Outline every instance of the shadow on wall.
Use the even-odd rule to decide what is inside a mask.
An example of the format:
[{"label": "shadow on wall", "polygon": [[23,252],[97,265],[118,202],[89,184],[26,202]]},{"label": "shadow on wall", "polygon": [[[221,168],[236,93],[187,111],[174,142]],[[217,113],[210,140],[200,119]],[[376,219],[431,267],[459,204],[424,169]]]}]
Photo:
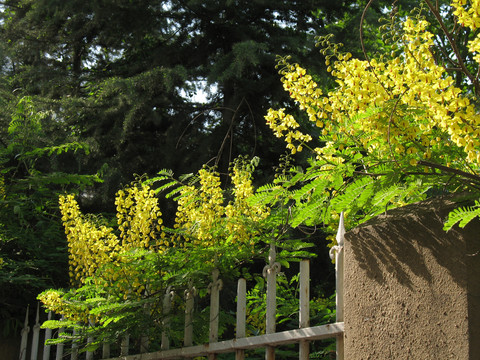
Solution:
[{"label": "shadow on wall", "polygon": [[388,211],[386,215],[377,216],[347,233],[346,240],[350,242],[351,250],[360,267],[366,272],[367,276],[382,284],[387,276],[394,276],[399,283],[411,289],[414,287],[411,276],[417,276],[430,283],[432,279],[428,262],[434,260],[447,271],[454,281],[461,287],[465,288],[467,276],[461,269],[466,269],[466,255],[474,256],[480,249],[471,249],[466,247],[474,247],[464,244],[474,244],[469,239],[480,236],[480,223],[477,219],[468,224],[461,232],[454,228],[447,232],[443,231],[443,223],[451,210],[459,206],[464,206],[470,204],[458,202],[452,196],[425,201]]}]

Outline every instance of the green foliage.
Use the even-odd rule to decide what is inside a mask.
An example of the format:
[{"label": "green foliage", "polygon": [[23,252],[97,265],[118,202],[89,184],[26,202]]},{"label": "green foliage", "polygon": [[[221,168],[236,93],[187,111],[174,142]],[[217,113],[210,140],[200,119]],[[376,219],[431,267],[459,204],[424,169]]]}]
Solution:
[{"label": "green foliage", "polygon": [[[208,330],[208,303],[208,289],[213,269],[218,270],[224,284],[234,284],[236,279],[241,275],[257,279],[257,285],[249,294],[249,305],[254,313],[261,317],[264,307],[261,303],[264,296],[264,280],[253,274],[249,268],[253,262],[265,263],[272,242],[278,247],[277,261],[287,270],[292,262],[296,262],[300,259],[315,256],[309,250],[312,246],[305,236],[299,237],[290,233],[288,222],[288,208],[281,204],[270,212],[267,217],[251,218],[250,212],[261,209],[235,203],[244,198],[236,193],[239,189],[249,194],[249,181],[243,183],[233,180],[235,189],[227,189],[224,193],[232,193],[228,206],[241,206],[242,213],[233,218],[238,226],[246,218],[251,237],[247,243],[233,242],[234,233],[228,239],[216,239],[226,234],[224,230],[214,226],[208,228],[215,240],[202,243],[178,242],[178,236],[195,238],[194,229],[180,227],[164,229],[167,235],[157,239],[159,243],[148,250],[135,249],[119,254],[115,259],[100,266],[80,288],[63,291],[48,290],[39,295],[39,299],[50,309],[65,316],[67,320],[46,322],[43,327],[67,328],[67,334],[54,342],[76,342],[83,351],[96,348],[104,342],[114,343],[117,339],[127,333],[132,337],[148,336],[151,340],[160,339],[162,331],[168,331],[172,344],[181,344],[183,334],[184,306],[183,293],[194,284],[196,290],[198,307],[205,309],[195,314],[196,342],[207,342]],[[215,181],[207,185],[208,173],[203,170],[199,175],[186,175],[176,180],[170,170],[161,170],[156,178],[144,180],[149,185],[159,185],[159,192],[180,202],[184,196],[195,195],[192,201],[208,201],[207,194],[221,190]],[[288,329],[296,327],[294,315],[298,310],[298,276],[288,280],[282,275],[279,279],[279,302],[278,316],[279,326]],[[316,323],[323,323],[332,319],[332,300],[319,298],[311,301]],[[234,326],[234,318],[231,314],[234,294],[221,310],[220,333],[230,334]],[[258,159],[249,160],[241,158],[232,165],[232,174],[245,175],[237,170],[248,170],[248,180]],[[162,326],[166,315],[163,310],[165,293],[174,292],[172,307],[168,315],[169,327]],[[258,321],[251,324],[252,328],[260,326],[256,331],[261,331],[262,326]],[[203,191],[196,195],[193,187],[199,186]],[[286,349],[283,354],[287,359],[292,350]],[[171,246],[166,248],[162,246],[166,238]],[[230,294],[233,289],[222,289]],[[217,220],[226,219],[217,214]],[[94,342],[88,342],[87,338],[94,338]],[[84,325],[77,325],[78,320]],[[145,290],[138,291],[139,286]]]},{"label": "green foliage", "polygon": [[39,291],[49,287],[66,285],[65,268],[67,261],[65,242],[57,208],[57,194],[65,189],[76,190],[82,189],[100,180],[98,176],[74,174],[62,171],[59,160],[64,155],[75,151],[87,149],[84,145],[77,143],[52,144],[44,136],[49,114],[41,111],[37,111],[32,98],[25,97],[20,100],[11,117],[8,140],[0,150],[0,260],[0,299],[2,331],[6,332],[15,331],[23,321],[27,305],[33,303]]},{"label": "green foliage", "polygon": [[369,174],[361,175],[356,170],[357,166],[356,162],[343,164],[334,167],[328,171],[328,177],[326,171],[322,169],[319,161],[312,161],[312,165],[304,170],[296,166],[292,166],[270,184],[260,187],[250,201],[254,203],[277,204],[287,210],[287,226],[294,228],[305,226],[311,227],[323,224],[324,230],[333,234],[337,231],[335,219],[341,211],[348,209],[348,222],[349,226],[363,222],[395,206],[424,199],[427,192],[436,185],[430,181],[417,179],[413,181],[409,178],[397,173],[395,169],[389,169],[382,165],[371,169]]},{"label": "green foliage", "polygon": [[[284,108],[277,110],[270,109],[265,118],[275,135],[284,138],[292,154],[307,150],[312,158],[309,166],[303,170],[292,166],[273,182],[272,186],[263,186],[255,201],[268,204],[281,202],[289,206],[293,227],[323,225],[329,233],[334,233],[339,212],[345,211],[347,228],[355,226],[383,212],[439,194],[467,192],[477,200],[480,181],[478,159],[478,83],[474,75],[478,69],[478,32],[471,33],[469,27],[477,28],[476,15],[464,9],[457,3],[446,5],[440,10],[428,1],[408,16],[397,8],[392,9],[389,18],[379,32],[383,37],[375,54],[365,49],[352,57],[352,50],[343,53],[341,44],[331,42],[332,36],[318,37],[322,56],[335,81],[334,89],[320,89],[320,84],[298,64],[289,64],[289,57],[279,57],[278,66],[284,87],[303,113],[294,113]],[[446,230],[458,222],[462,226],[475,217],[478,211],[476,203],[473,207],[462,208],[452,213],[446,225]],[[458,31],[471,41],[460,52],[457,38],[453,39],[445,23],[458,27]],[[451,76],[448,54],[456,53],[459,70]],[[368,29],[370,1],[361,16],[361,31]],[[455,17],[463,14],[465,24],[455,22]],[[363,35],[360,40],[364,46],[368,39]],[[464,116],[459,127],[454,122]],[[317,142],[310,146],[313,136]],[[451,16],[456,7],[458,14]]]},{"label": "green foliage", "polygon": [[476,199],[473,206],[469,206],[459,207],[450,212],[446,221],[444,224],[444,230],[448,231],[452,228],[457,224],[460,228],[464,228],[469,222],[478,217],[480,217],[480,202]]}]

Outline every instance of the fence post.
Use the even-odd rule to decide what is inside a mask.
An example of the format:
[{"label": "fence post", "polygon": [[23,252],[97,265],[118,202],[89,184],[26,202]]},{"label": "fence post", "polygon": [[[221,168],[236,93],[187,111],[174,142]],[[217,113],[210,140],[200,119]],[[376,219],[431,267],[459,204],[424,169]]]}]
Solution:
[{"label": "fence post", "polygon": [[37,301],[37,307],[35,324],[33,328],[33,334],[31,352],[31,360],[37,360],[38,353],[39,337],[40,332],[39,313],[39,304]]},{"label": "fence post", "polygon": [[128,333],[122,338],[121,343],[121,352],[120,356],[127,356],[129,352],[130,337]]},{"label": "fence post", "polygon": [[192,280],[189,281],[188,289],[185,290],[185,297],[186,301],[185,310],[185,318],[184,339],[184,347],[188,347],[193,345],[193,311],[195,291]]},{"label": "fence post", "polygon": [[140,340],[140,353],[147,353],[148,351],[149,345],[150,343],[149,336],[145,335],[143,335]]},{"label": "fence post", "polygon": [[73,333],[73,338],[72,345],[71,360],[77,360],[78,358],[78,345],[75,339],[75,334],[76,336],[77,332],[76,328],[74,328]]},{"label": "fence post", "polygon": [[[299,328],[304,328],[309,327],[309,314],[310,310],[309,306],[310,300],[310,288],[309,283],[310,263],[308,259],[303,259],[300,263],[300,288],[299,311]],[[299,341],[299,360],[309,360],[309,341]]]},{"label": "fence post", "polygon": [[[93,360],[93,355],[94,355],[92,351],[88,351],[87,350],[85,359],[88,360]],[[93,341],[93,339],[90,335],[87,339],[87,345],[90,345]],[[88,332],[88,327],[93,327],[94,325],[92,321],[90,319],[87,326],[87,330]]]},{"label": "fence post", "polygon": [[29,331],[30,333],[30,328],[28,325],[29,310],[29,306],[28,304],[24,323],[24,326],[21,332],[21,337],[20,356],[20,360],[25,360],[26,358],[28,336]]},{"label": "fence post", "polygon": [[[211,296],[210,307],[210,314],[209,337],[209,342],[213,343],[218,341],[218,337],[219,315],[219,293],[222,288],[223,284],[221,279],[218,279],[219,273],[219,269],[214,269],[212,272],[212,282],[208,285],[208,290]],[[214,354],[209,354],[208,357],[209,360],[215,360],[217,356]]]},{"label": "fence post", "polygon": [[169,344],[168,331],[170,320],[171,302],[175,293],[171,290],[171,286],[167,287],[163,300],[163,307],[162,311],[164,318],[162,322],[163,328],[162,332],[161,345],[161,350],[169,350]]},{"label": "fence post", "polygon": [[[344,308],[344,238],[345,232],[343,210],[340,215],[339,225],[336,237],[337,245],[333,246],[330,251],[330,257],[335,259],[336,289],[336,322],[344,322],[344,316],[343,312]],[[337,336],[336,343],[336,356],[337,360],[344,360],[344,334]]]},{"label": "fence post", "polygon": [[[150,345],[150,337],[148,332],[142,335],[140,341],[140,353],[147,353]],[[151,307],[147,302],[144,306],[144,310],[145,316],[149,316],[151,308]],[[144,292],[144,296],[147,297],[149,296],[148,286]]]},{"label": "fence post", "polygon": [[[43,360],[49,360],[50,358],[51,345],[44,345],[43,356]],[[52,329],[48,328],[46,328],[45,331],[45,344],[47,340],[51,339],[52,335]],[[48,313],[48,320],[51,320],[52,316],[52,312],[50,310]]]},{"label": "fence post", "polygon": [[[55,360],[62,360],[63,356],[64,345],[63,343],[59,343],[56,347],[56,355]],[[60,328],[58,331],[58,336],[66,330],[64,328]],[[61,318],[61,321],[65,320],[64,319],[63,315]]]},{"label": "fence post", "polygon": [[102,344],[102,359],[106,359],[110,358],[111,351],[110,350],[110,343],[104,340]]},{"label": "fence post", "polygon": [[[271,334],[275,333],[276,325],[276,276],[280,269],[280,264],[274,260],[276,260],[276,256],[275,245],[273,241],[270,244],[269,256],[268,257],[269,261],[268,265],[264,267],[263,272],[263,276],[267,278],[267,282],[266,319],[266,334]],[[266,346],[266,360],[275,360],[275,349],[271,346]]]},{"label": "fence post", "polygon": [[[238,280],[237,293],[237,303],[236,326],[236,337],[237,339],[246,337],[246,279],[242,278]],[[236,350],[236,354],[235,359],[238,360],[245,360],[245,351],[240,349],[241,350]]]},{"label": "fence post", "polygon": [[106,342],[104,342],[102,346],[102,358],[110,358],[110,344]]},{"label": "fence post", "polygon": [[102,359],[108,359],[110,356],[110,344],[106,342],[104,342],[102,346]]}]

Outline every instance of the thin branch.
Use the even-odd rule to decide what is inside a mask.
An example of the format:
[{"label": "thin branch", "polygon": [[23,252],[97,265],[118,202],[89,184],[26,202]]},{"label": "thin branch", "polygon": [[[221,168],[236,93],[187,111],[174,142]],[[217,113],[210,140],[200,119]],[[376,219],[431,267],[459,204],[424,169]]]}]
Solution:
[{"label": "thin branch", "polygon": [[208,108],[204,110],[203,110],[190,121],[185,128],[182,133],[179,137],[176,144],[176,148],[178,148],[181,141],[191,124],[196,120],[202,115],[210,111],[217,111],[226,110],[235,111],[235,110],[230,108],[224,107],[217,107],[213,108]]},{"label": "thin branch", "polygon": [[245,100],[245,102],[249,110],[252,120],[254,135],[254,146],[252,150],[252,156],[254,156],[256,152],[257,144],[257,130],[255,121],[255,117],[250,105],[248,101]]},{"label": "thin branch", "polygon": [[360,30],[359,28],[360,34],[360,39],[362,50],[363,53],[368,63],[370,64],[370,61],[368,56],[366,52],[365,44],[363,38],[363,23],[368,9],[371,5],[373,1],[374,0],[369,0],[363,11],[360,21]]},{"label": "thin branch", "polygon": [[380,84],[387,94],[391,94],[388,90],[380,80],[371,63],[366,51],[365,45],[363,37],[363,24],[365,19],[366,13],[371,4],[372,4],[373,0],[369,0],[363,11],[360,21],[360,26],[359,30],[360,34],[360,41],[363,53],[367,62],[368,62],[370,68],[378,83]]},{"label": "thin branch", "polygon": [[407,87],[403,92],[398,98],[395,103],[390,114],[388,122],[387,135],[387,140],[392,157],[394,161],[398,165],[394,152],[393,152],[391,143],[390,138],[390,131],[392,122],[394,124],[392,120],[393,120],[394,113],[400,101],[403,96],[409,89]]},{"label": "thin branch", "polygon": [[245,99],[243,98],[238,105],[232,117],[229,127],[220,147],[219,152],[218,150],[217,157],[214,165],[218,165],[219,162],[226,142],[229,137],[230,139],[230,146],[229,162],[230,164],[231,160],[233,141],[233,126],[236,119],[237,114]]},{"label": "thin branch", "polygon": [[460,68],[445,68],[445,71],[453,71],[457,72],[463,70]]},{"label": "thin branch", "polygon": [[448,40],[457,58],[458,64],[462,71],[469,79],[474,85],[476,94],[480,94],[479,84],[476,78],[466,67],[464,63],[461,55],[456,43],[453,38],[451,33],[448,30],[440,14],[430,0],[424,0],[428,7],[435,17],[441,28]]},{"label": "thin branch", "polygon": [[462,171],[462,170],[451,168],[444,165],[439,164],[423,160],[419,160],[417,164],[421,165],[440,170],[444,172],[454,174],[471,180],[475,182],[476,183],[480,183],[480,176]]}]

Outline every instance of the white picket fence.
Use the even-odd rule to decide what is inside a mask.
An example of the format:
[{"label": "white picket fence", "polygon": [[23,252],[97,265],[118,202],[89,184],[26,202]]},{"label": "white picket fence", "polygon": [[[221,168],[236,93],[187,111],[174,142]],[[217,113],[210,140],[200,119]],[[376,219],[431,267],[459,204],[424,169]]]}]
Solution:
[{"label": "white picket fence", "polygon": [[[209,344],[193,345],[193,314],[195,289],[192,283],[185,292],[185,310],[184,343],[182,348],[170,349],[168,336],[166,331],[162,332],[161,350],[156,352],[148,352],[148,337],[140,340],[140,353],[135,355],[129,355],[129,339],[127,335],[121,342],[120,356],[114,359],[135,360],[178,359],[205,356],[210,360],[216,360],[217,354],[226,353],[235,353],[235,360],[245,360],[245,351],[260,348],[265,348],[265,360],[275,360],[275,348],[282,345],[299,343],[299,360],[309,360],[311,341],[332,338],[336,338],[336,356],[338,360],[344,360],[343,340],[344,336],[343,301],[343,271],[344,255],[343,248],[345,231],[343,217],[341,213],[337,237],[337,245],[331,249],[330,256],[335,258],[336,288],[336,322],[331,324],[316,326],[310,326],[310,288],[309,284],[310,280],[309,260],[300,261],[299,294],[299,328],[294,330],[276,332],[276,277],[280,269],[280,265],[276,260],[275,246],[271,245],[269,253],[269,263],[265,266],[263,273],[267,283],[266,314],[266,333],[263,335],[246,337],[246,279],[238,279],[237,295],[236,330],[235,339],[218,341],[219,307],[219,300],[222,282],[216,269],[212,274],[212,281],[209,286],[210,300],[210,311]],[[74,343],[64,358],[64,344],[53,346],[44,346],[42,360],[51,360],[51,348],[56,347],[55,360],[61,360],[65,358],[72,360],[80,360],[80,356],[87,360],[93,360],[93,353],[89,352],[79,355]],[[38,360],[40,331],[39,314],[38,306],[36,320],[31,338],[31,355],[30,360]],[[27,322],[28,310],[22,335],[21,347],[19,360],[27,360],[27,341],[30,329]],[[173,293],[168,288],[164,294],[163,307],[165,318],[163,326],[166,330],[169,326],[168,317]],[[110,344],[104,344],[102,351],[102,359],[110,358]],[[50,329],[45,329],[44,339],[50,339],[52,334]]]}]

